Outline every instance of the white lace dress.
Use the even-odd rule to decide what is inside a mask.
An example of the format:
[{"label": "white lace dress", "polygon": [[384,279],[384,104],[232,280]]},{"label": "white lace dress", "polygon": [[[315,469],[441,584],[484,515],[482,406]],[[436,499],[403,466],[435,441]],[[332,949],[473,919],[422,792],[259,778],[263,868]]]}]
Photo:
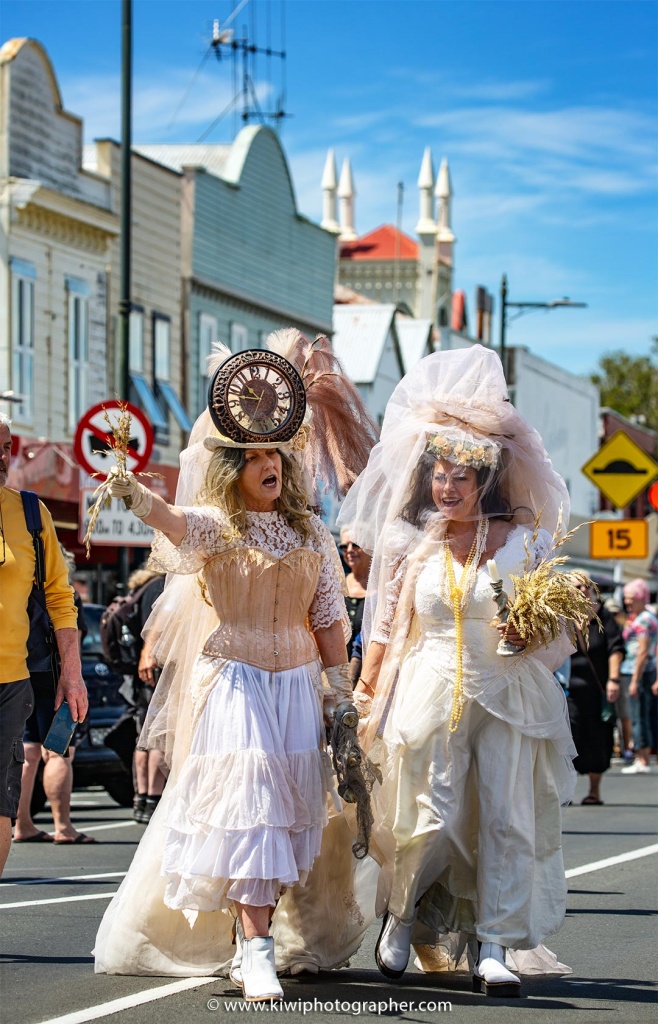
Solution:
[{"label": "white lace dress", "polygon": [[[565,911],[566,887],[561,847],[560,805],[571,799],[575,777],[571,762],[574,752],[563,691],[543,661],[545,650],[504,658],[495,653],[499,637],[491,623],[496,611],[487,569],[477,571],[463,616],[463,686],[466,703],[456,732],[449,732],[456,663],[455,619],[445,579],[445,550],[436,551],[423,563],[415,581],[413,600],[417,629],[415,641],[404,657],[383,734],[388,757],[386,781],[378,800],[380,817],[395,839],[388,906],[393,914],[411,923],[420,900],[413,942],[435,946],[440,936],[451,933],[529,951],[561,926]],[[495,557],[507,593],[514,593],[509,574],[522,572],[529,531],[517,526]],[[389,620],[399,591],[403,568],[389,590]],[[535,544],[535,559],[543,556],[551,539],[542,531]],[[372,638],[385,642],[388,628],[385,616],[383,629]],[[437,969],[430,951],[425,950],[430,969]],[[462,567],[454,561],[457,581]]]},{"label": "white lace dress", "polygon": [[[230,658],[212,657],[212,636],[199,660],[191,691],[206,695],[188,758],[169,797],[168,830],[162,858],[162,873],[168,878],[164,902],[173,909],[208,911],[229,906],[233,901],[258,906],[275,905],[282,888],[304,881],[320,849],[322,830],[327,820],[326,801],[328,782],[322,739],[321,669],[315,650],[310,661],[277,672]],[[333,540],[319,518],[313,522],[314,532],[307,545],[278,512],[248,513],[248,529],[238,543],[228,545],[222,535],[227,523],[214,508],[187,508],[188,533],[177,551],[155,550],[155,557],[169,569],[192,572],[205,564],[206,584],[221,621],[218,634],[240,624],[247,614],[241,598],[244,565],[254,574],[264,573],[263,552],[281,561],[305,549],[319,555],[317,581],[310,605],[302,610],[313,632],[344,618],[344,604],[331,551]],[[236,579],[223,586],[227,560],[213,558],[224,553],[251,555],[249,562],[241,561]],[[268,621],[252,623],[252,631],[267,627],[274,616],[267,600],[261,617]],[[253,638],[244,636],[233,641],[243,649]],[[231,639],[223,653],[231,654]],[[297,568],[304,573],[304,560]],[[257,658],[268,651],[255,651]]]},{"label": "white lace dress", "polygon": [[[327,814],[330,768],[323,741],[321,666],[311,632],[346,619],[336,547],[324,523],[313,516],[311,537],[305,543],[279,513],[248,513],[248,530],[238,542],[226,543],[226,523],[216,508],[185,508],[189,531],[178,548],[158,534],[152,559],[169,572],[195,574],[201,569],[220,624],[207,639],[190,678],[192,732],[189,753],[177,767],[137,852],[128,875],[104,916],[96,941],[96,971],[109,973],[194,975],[224,971],[233,954],[228,912],[234,901],[257,906],[274,905],[283,889],[304,883],[318,855]],[[178,711],[178,727],[185,728]]]}]

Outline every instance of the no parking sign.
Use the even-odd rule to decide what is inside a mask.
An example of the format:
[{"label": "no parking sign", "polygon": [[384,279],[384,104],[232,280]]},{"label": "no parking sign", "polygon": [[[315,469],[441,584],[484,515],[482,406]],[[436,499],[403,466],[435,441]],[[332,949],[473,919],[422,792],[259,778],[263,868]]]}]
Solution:
[{"label": "no parking sign", "polygon": [[137,473],[145,468],[150,458],[154,441],[153,428],[143,412],[134,405],[113,399],[98,404],[87,410],[78,423],[74,441],[74,450],[78,463],[90,474],[106,478],[115,462],[112,452],[113,438],[106,419],[106,414],[113,426],[117,426],[122,410],[127,411],[131,417],[130,437],[126,467],[130,471]]}]

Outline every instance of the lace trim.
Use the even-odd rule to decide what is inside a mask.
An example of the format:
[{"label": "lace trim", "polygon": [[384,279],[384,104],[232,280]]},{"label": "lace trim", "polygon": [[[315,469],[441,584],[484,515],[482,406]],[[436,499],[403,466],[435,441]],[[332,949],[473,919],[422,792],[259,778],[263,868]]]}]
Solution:
[{"label": "lace trim", "polygon": [[310,522],[312,531],[304,547],[300,547],[301,537],[278,512],[259,513],[247,512],[247,529],[243,537],[236,540],[226,540],[229,526],[226,515],[214,506],[183,507],[187,522],[187,532],[180,546],[176,548],[162,533],[156,533],[152,551],[151,564],[168,572],[189,574],[199,572],[211,558],[234,551],[244,557],[244,548],[255,550],[255,558],[268,556],[281,559],[299,551],[299,566],[303,564],[304,552],[314,552],[322,558],[317,588],[309,612],[309,622],[311,630],[327,628],[336,622],[347,618],[343,597],[344,580],[333,539],[325,524],[316,516],[312,516]]}]

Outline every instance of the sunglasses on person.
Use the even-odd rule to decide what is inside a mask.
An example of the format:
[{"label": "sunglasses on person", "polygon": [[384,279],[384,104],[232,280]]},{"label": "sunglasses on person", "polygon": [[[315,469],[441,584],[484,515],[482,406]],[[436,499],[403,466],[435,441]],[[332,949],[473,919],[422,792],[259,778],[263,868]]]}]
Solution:
[{"label": "sunglasses on person", "polygon": [[345,543],[339,543],[338,547],[342,554],[346,552],[351,548],[353,551],[358,552],[362,550],[361,546],[353,542],[349,542]]}]

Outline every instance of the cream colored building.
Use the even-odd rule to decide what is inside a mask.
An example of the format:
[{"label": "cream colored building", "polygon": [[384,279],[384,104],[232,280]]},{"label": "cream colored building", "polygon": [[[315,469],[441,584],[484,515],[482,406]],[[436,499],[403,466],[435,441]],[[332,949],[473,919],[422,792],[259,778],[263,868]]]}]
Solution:
[{"label": "cream colored building", "polygon": [[[107,397],[107,334],[108,268],[111,246],[119,231],[108,182],[82,169],[82,120],[65,110],[53,68],[42,45],[33,39],[13,39],[0,48],[0,307],[7,312],[0,317],[0,392],[14,391],[22,401],[0,406],[13,416],[15,434],[24,440],[33,439],[70,443],[81,414],[91,405]],[[45,459],[44,480],[56,469],[53,460]]]},{"label": "cream colored building", "polygon": [[[156,432],[155,459],[164,466],[178,467],[178,456],[192,424],[180,396],[184,394],[185,366],[181,334],[182,315],[181,252],[181,173],[133,151],[131,162],[132,199],[130,353],[131,400],[145,411]],[[84,148],[84,167],[110,184],[112,209],[119,211],[121,202],[120,146],[112,140],[102,140]],[[109,322],[108,371],[112,392],[118,388],[120,242],[117,237],[111,247],[108,299]]]}]

